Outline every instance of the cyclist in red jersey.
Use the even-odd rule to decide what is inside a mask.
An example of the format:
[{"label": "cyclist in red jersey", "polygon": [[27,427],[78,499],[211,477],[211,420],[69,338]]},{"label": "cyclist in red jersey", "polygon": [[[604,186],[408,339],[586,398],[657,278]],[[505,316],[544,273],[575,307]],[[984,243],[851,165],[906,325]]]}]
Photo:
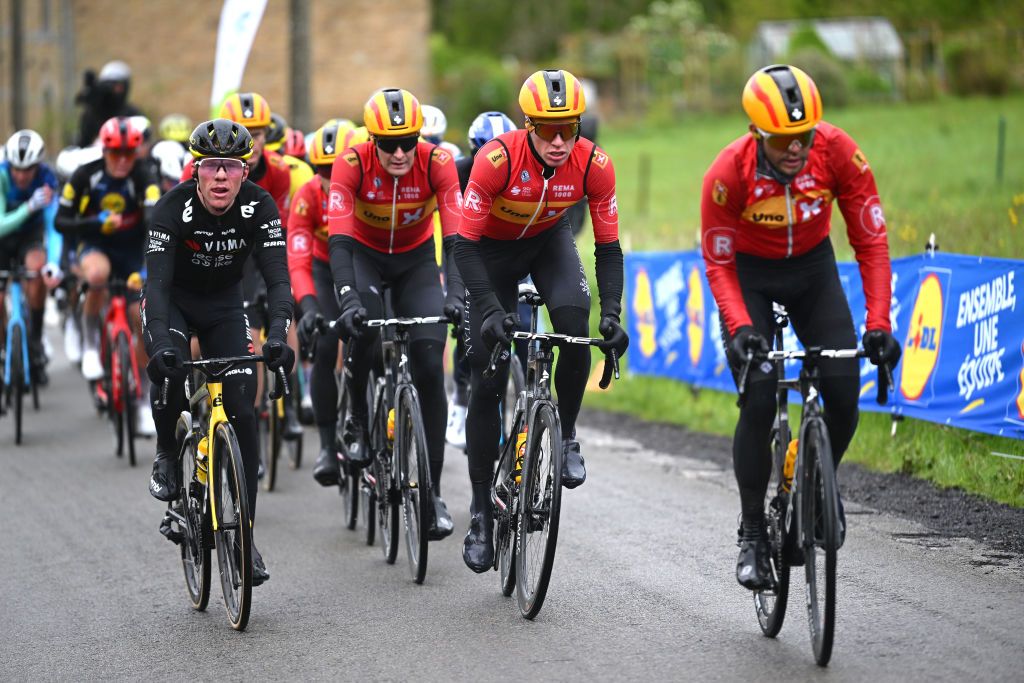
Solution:
[{"label": "cyclist in red jersey", "polygon": [[[369,463],[366,386],[379,332],[362,329],[360,321],[384,316],[383,287],[389,287],[393,312],[398,316],[434,316],[443,312],[456,322],[462,317],[463,288],[456,269],[450,269],[447,297],[442,292],[433,241],[433,212],[440,213],[446,258],[450,259],[461,200],[454,160],[449,153],[435,145],[418,141],[423,122],[421,105],[410,92],[398,89],[384,89],[372,95],[364,109],[364,122],[372,139],[344,151],[334,162],[328,205],[330,262],[341,310],[338,322],[342,339],[348,342],[347,361],[354,439],[349,458],[357,465]],[[454,527],[439,492],[445,442],[446,408],[443,369],[445,330],[442,325],[414,327],[411,335],[410,364],[422,411],[435,496],[435,514],[428,537],[435,540],[448,536]]]},{"label": "cyclist in red jersey", "polygon": [[[340,315],[331,274],[329,253],[328,194],[333,163],[342,149],[346,128],[333,119],[315,132],[308,153],[316,175],[296,192],[291,209],[288,234],[288,262],[293,294],[303,313],[298,325],[298,334],[302,346],[308,346],[321,316],[334,320]],[[337,485],[340,473],[336,452],[337,390],[334,373],[337,361],[339,336],[336,328],[325,331],[316,342],[310,388],[316,424],[320,435],[320,452],[313,470],[313,477],[323,486]]]},{"label": "cyclist in red jersey", "polygon": [[[891,270],[884,216],[872,172],[865,156],[846,132],[822,120],[822,100],[812,79],[796,67],[777,65],[761,68],[749,79],[743,93],[743,106],[751,121],[749,133],[725,147],[705,174],[701,199],[702,247],[710,287],[719,307],[727,355],[735,373],[748,351],[766,352],[773,327],[772,302],[784,305],[801,343],[832,348],[854,348],[857,342],[852,318],[840,283],[829,235],[833,200],[839,202],[862,277],[868,313],[863,343],[875,364],[895,364],[901,354],[898,342],[892,337],[890,320]],[[767,587],[771,582],[763,505],[770,475],[769,434],[776,408],[776,376],[755,365],[751,369],[733,443],[734,470],[740,490],[742,527],[736,580],[753,591]],[[858,416],[859,374],[856,359],[822,360],[820,385],[833,452],[837,466],[855,432]],[[840,501],[841,535],[845,533],[845,519]]]},{"label": "cyclist in red jersey", "polygon": [[[498,343],[508,344],[517,306],[517,283],[529,274],[546,303],[555,332],[588,337],[591,292],[568,222],[566,210],[587,195],[595,236],[595,257],[601,309],[600,329],[609,347],[622,354],[629,340],[619,323],[623,277],[622,253],[619,245],[614,170],[609,156],[591,141],[579,137],[580,119],[586,108],[582,86],[574,76],[563,69],[534,72],[523,84],[518,100],[526,118],[526,129],[503,133],[486,144],[476,154],[463,201],[463,210],[455,256],[468,294],[463,332],[472,373],[466,433],[473,497],[471,526],[464,542],[463,561],[477,573],[490,569],[493,563],[493,519],[490,490],[500,433],[498,405],[507,382],[507,364],[489,380],[482,377],[492,349]],[[585,480],[586,470],[574,429],[590,369],[590,349],[584,346],[561,347],[555,377],[565,456],[562,475],[566,488],[578,487]]]}]

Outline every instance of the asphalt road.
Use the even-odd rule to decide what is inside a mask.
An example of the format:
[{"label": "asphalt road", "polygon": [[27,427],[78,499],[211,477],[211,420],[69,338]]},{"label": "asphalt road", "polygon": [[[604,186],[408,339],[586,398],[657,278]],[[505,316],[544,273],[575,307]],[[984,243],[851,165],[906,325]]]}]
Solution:
[{"label": "asphalt road", "polygon": [[[734,579],[737,496],[731,471],[712,459],[652,451],[620,431],[607,432],[593,415],[580,431],[590,473],[586,485],[563,496],[562,525],[552,586],[542,612],[533,623],[521,618],[513,600],[501,597],[496,574],[473,575],[461,562],[461,538],[468,523],[468,479],[462,453],[449,448],[444,490],[458,533],[432,546],[426,585],[411,583],[403,550],[395,567],[384,564],[381,551],[342,527],[340,498],[311,479],[313,432],[307,432],[306,460],[301,471],[282,470],[275,493],[261,493],[255,536],[273,578],[256,590],[248,631],[236,634],[227,624],[215,578],[208,611],[196,614],[187,604],[177,549],[156,532],[164,507],[146,492],[153,441],[140,441],[141,463],[135,468],[114,457],[108,427],[91,409],[81,377],[58,360],[40,413],[29,413],[24,446],[14,447],[11,418],[0,420],[0,680],[188,679],[531,680],[764,680],[1021,680],[1024,661],[1024,559],[1011,555],[992,563],[992,548],[963,538],[936,538],[926,527],[849,502],[847,543],[840,553],[837,633],[832,663],[826,671],[814,666],[798,583],[785,627],[775,641],[760,635],[750,595]],[[694,453],[685,442],[673,451]]]}]

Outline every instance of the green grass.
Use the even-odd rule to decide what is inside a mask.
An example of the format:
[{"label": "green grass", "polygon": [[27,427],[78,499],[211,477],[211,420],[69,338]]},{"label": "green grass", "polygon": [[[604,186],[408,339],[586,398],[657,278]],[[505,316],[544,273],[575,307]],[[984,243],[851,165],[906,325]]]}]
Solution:
[{"label": "green grass", "polygon": [[[1024,96],[1001,99],[946,100],[934,103],[831,111],[826,119],[848,131],[868,158],[874,172],[887,217],[892,256],[918,254],[933,231],[943,251],[1024,259],[1024,201]],[[746,121],[740,115],[686,119],[674,127],[603,127],[600,140],[615,162],[623,248],[630,250],[687,250],[695,247],[700,225],[699,196],[703,174],[721,148],[745,131]],[[1024,461],[992,456],[992,451],[1024,456],[1024,443],[910,419],[900,423],[893,438],[888,415],[865,414],[846,458],[880,471],[906,473],[1024,508]],[[590,407],[631,413],[646,419],[679,424],[695,430],[729,436],[734,430],[737,413],[734,395],[705,390],[695,393],[685,384],[662,378],[634,377],[626,373],[610,392],[587,392],[585,403]],[[1001,115],[1007,122],[1004,180],[996,183],[997,125]],[[839,210],[834,212],[833,240],[840,259],[853,260]],[[639,172],[644,155],[650,160],[647,212],[643,214]],[[581,255],[592,251],[592,237],[587,232],[580,236]],[[583,257],[593,278],[591,258]]]}]

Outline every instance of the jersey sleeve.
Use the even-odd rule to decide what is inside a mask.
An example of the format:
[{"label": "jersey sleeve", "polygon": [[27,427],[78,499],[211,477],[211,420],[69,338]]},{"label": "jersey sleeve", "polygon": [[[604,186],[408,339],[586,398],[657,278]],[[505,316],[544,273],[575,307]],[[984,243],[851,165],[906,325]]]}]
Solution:
[{"label": "jersey sleeve", "polygon": [[89,189],[88,168],[83,166],[78,169],[65,184],[59,200],[59,207],[55,221],[55,227],[65,235],[87,235],[98,234],[102,223],[97,214],[91,215],[84,215],[88,207],[89,195]]},{"label": "jersey sleeve", "polygon": [[[146,278],[143,318],[144,331],[154,350],[168,347],[172,343],[169,330],[170,293],[174,275],[175,256],[180,238],[178,223],[174,220],[172,205],[169,200],[156,205],[147,238],[145,257]],[[199,201],[195,197],[191,201]]]},{"label": "jersey sleeve", "polygon": [[282,231],[272,230],[282,225],[275,202],[266,201],[270,194],[261,190],[261,199],[255,221],[259,225],[253,250],[253,256],[266,284],[267,290],[269,322],[268,339],[286,340],[288,326],[292,318],[293,306],[289,279],[285,240],[281,239]]},{"label": "jersey sleeve", "polygon": [[6,170],[0,167],[0,238],[1,238],[19,229],[29,216],[29,212],[27,202],[23,203],[18,207],[8,212],[6,203],[9,185]]},{"label": "jersey sleeve", "polygon": [[508,150],[499,140],[492,140],[482,147],[476,155],[462,202],[462,219],[458,228],[458,234],[469,240],[478,241],[483,234],[494,199],[504,190],[510,171],[510,162]]},{"label": "jersey sleeve", "polygon": [[437,201],[437,210],[440,217],[442,238],[454,237],[458,229],[458,224],[461,218],[462,196],[454,161],[450,153],[439,147],[435,147],[431,152],[429,170],[431,185],[434,190]]},{"label": "jersey sleeve", "polygon": [[330,236],[341,235],[353,236],[355,232],[355,200],[363,174],[357,151],[349,149],[337,157],[333,165],[328,201],[328,223]]},{"label": "jersey sleeve", "polygon": [[287,251],[288,267],[294,298],[298,301],[309,295],[316,296],[312,272],[314,233],[314,215],[319,208],[312,199],[309,185],[304,185],[295,195],[290,212],[287,234]]},{"label": "jersey sleeve", "polygon": [[854,251],[863,283],[867,312],[866,329],[891,332],[890,310],[891,304],[891,265],[888,247],[886,223],[873,174],[866,158],[849,135],[836,128],[837,135],[830,147],[829,161],[838,182],[837,201],[846,223],[849,241]]},{"label": "jersey sleeve", "polygon": [[586,189],[596,244],[606,244],[618,240],[618,219],[615,174],[611,158],[602,150],[595,145],[589,164],[586,180]]},{"label": "jersey sleeve", "polygon": [[724,152],[715,161],[704,176],[701,194],[701,246],[710,288],[720,310],[721,318],[731,336],[741,327],[752,323],[743,298],[736,270],[734,245],[742,214],[742,192],[735,158]]}]

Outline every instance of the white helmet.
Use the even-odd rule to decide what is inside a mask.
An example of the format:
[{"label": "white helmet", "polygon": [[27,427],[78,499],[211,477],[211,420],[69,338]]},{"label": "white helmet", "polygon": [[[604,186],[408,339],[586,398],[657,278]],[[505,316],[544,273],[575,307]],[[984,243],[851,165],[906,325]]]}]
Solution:
[{"label": "white helmet", "polygon": [[439,143],[445,134],[447,127],[446,117],[440,109],[431,105],[422,105],[423,124],[419,134],[430,142]]},{"label": "white helmet", "polygon": [[131,68],[124,62],[119,60],[115,60],[105,64],[100,71],[98,78],[99,82],[126,81],[130,80],[131,74]]},{"label": "white helmet", "polygon": [[64,179],[69,179],[78,168],[83,165],[102,158],[102,148],[98,146],[93,146],[81,148],[71,146],[62,150],[58,155],[55,161],[55,169],[60,177]]},{"label": "white helmet", "polygon": [[158,162],[161,175],[176,182],[180,179],[189,153],[177,142],[170,140],[164,140],[154,144],[150,156]]},{"label": "white helmet", "polygon": [[22,129],[13,134],[8,140],[5,146],[5,157],[11,167],[18,169],[26,169],[42,161],[45,151],[45,145],[43,139],[37,132],[27,129]]},{"label": "white helmet", "polygon": [[146,117],[142,115],[135,115],[128,118],[134,128],[142,133],[143,142],[148,142],[152,137],[152,125],[150,120]]}]

